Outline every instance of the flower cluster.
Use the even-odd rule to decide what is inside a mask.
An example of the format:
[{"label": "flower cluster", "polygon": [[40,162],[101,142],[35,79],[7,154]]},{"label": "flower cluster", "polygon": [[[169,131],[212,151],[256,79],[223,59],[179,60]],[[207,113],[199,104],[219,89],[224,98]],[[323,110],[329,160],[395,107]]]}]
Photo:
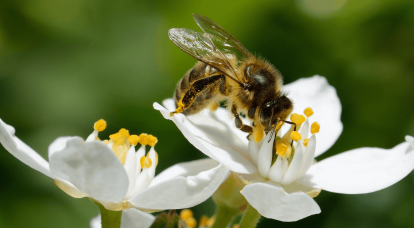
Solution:
[{"label": "flower cluster", "polygon": [[[322,189],[332,192],[348,194],[357,194],[373,192],[387,187],[399,181],[411,172],[414,168],[414,148],[412,137],[407,136],[406,141],[391,149],[367,148],[361,148],[345,152],[316,163],[315,158],[323,153],[333,145],[342,131],[342,124],[340,120],[341,106],[334,88],[327,83],[326,79],[320,76],[316,76],[299,80],[284,87],[290,92],[289,96],[294,102],[293,114],[289,117],[297,126],[297,132],[285,124],[278,132],[274,150],[273,145],[276,136],[269,134],[261,140],[246,139],[246,134],[236,128],[226,109],[220,108],[214,112],[210,110],[206,110],[196,115],[188,117],[178,113],[172,117],[168,114],[175,108],[173,99],[168,99],[163,102],[164,107],[154,102],[154,108],[160,111],[165,118],[173,121],[189,141],[198,149],[211,158],[223,164],[240,177],[246,185],[240,192],[245,198],[262,216],[282,221],[296,221],[321,211],[314,199]],[[309,120],[311,116],[316,122],[311,125]],[[243,119],[244,124],[249,124],[247,119]],[[303,112],[308,117],[297,114]],[[321,125],[323,130],[318,132]]]}]

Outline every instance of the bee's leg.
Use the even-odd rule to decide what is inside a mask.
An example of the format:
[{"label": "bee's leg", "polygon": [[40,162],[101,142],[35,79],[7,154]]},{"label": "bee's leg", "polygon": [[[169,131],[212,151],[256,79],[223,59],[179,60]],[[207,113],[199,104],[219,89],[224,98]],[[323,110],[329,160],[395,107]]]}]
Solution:
[{"label": "bee's leg", "polygon": [[244,132],[245,132],[249,133],[248,138],[253,132],[253,127],[246,125],[243,124],[242,120],[237,112],[237,108],[235,104],[233,102],[232,108],[231,110],[235,118],[235,124],[237,128]]},{"label": "bee's leg", "polygon": [[176,110],[175,111],[170,113],[170,116],[173,116],[174,114],[181,113],[192,105],[195,99],[198,95],[216,85],[218,81],[222,80],[223,84],[225,79],[225,75],[216,75],[209,77],[200,79],[194,82],[190,85],[190,87],[182,97],[177,106],[178,106]]}]

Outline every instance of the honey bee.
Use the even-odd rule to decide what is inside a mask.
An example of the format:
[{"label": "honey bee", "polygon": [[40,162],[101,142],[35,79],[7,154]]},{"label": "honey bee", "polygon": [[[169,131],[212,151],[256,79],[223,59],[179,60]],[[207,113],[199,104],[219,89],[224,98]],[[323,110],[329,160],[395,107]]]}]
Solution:
[{"label": "honey bee", "polygon": [[[273,134],[277,125],[284,122],[294,124],[286,119],[294,109],[291,101],[282,91],[283,80],[281,74],[268,62],[263,59],[253,56],[239,41],[217,24],[207,17],[197,14],[193,14],[194,19],[204,33],[182,28],[174,28],[169,30],[168,34],[173,43],[189,55],[198,60],[195,66],[187,72],[183,78],[179,81],[174,96],[177,109],[169,114],[173,115],[179,113],[186,115],[193,115],[206,108],[214,110],[218,108],[221,101],[225,101],[228,108],[235,118],[235,126],[242,131],[249,133],[248,138],[253,135],[255,142],[260,141],[271,129]],[[244,115],[252,121],[252,126],[243,124],[240,115]]]}]

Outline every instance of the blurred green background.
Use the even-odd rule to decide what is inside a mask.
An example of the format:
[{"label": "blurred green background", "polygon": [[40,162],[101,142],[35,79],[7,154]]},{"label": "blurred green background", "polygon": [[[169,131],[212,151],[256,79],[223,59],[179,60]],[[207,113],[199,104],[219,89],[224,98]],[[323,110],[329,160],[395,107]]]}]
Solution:
[{"label": "blurred green background", "polygon": [[[158,136],[159,142],[156,148],[160,157],[157,173],[176,163],[206,157],[186,140],[172,122],[163,119],[158,111],[154,111],[151,104],[172,96],[176,83],[196,61],[177,48],[168,38],[167,30],[174,27],[189,28],[200,32],[192,18],[192,13],[199,13],[211,18],[235,36],[248,49],[265,57],[281,71],[286,83],[317,74],[322,75],[336,88],[343,107],[342,116],[344,131],[335,145],[319,159],[358,147],[373,147],[390,148],[403,141],[406,134],[414,135],[414,2],[410,0],[362,0],[358,1],[336,0],[233,1],[152,1],[124,0],[116,1],[90,0],[1,0],[0,5],[0,118],[16,128],[16,135],[47,159],[47,146],[58,136],[75,135],[86,137],[91,133],[94,121],[103,118],[108,121],[108,129],[100,136],[107,136],[124,127],[137,134],[144,132]],[[23,164],[0,147],[0,227],[63,227],[88,227],[90,219],[98,213],[98,208],[87,199],[73,199],[57,188],[49,178]],[[282,223],[264,218],[257,227],[414,227],[414,173],[391,187],[375,193],[363,195],[344,195],[323,191],[316,199],[323,212],[294,223]],[[205,214],[211,216],[214,212],[214,204],[210,200],[194,208],[196,219]]]}]

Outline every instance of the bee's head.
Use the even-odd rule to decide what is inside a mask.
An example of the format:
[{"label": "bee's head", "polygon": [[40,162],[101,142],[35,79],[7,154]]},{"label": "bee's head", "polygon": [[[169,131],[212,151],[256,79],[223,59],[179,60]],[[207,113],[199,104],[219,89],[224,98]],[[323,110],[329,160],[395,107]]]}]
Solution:
[{"label": "bee's head", "polygon": [[283,96],[280,96],[276,99],[272,100],[268,100],[263,103],[260,108],[259,117],[259,119],[265,130],[267,132],[271,129],[272,125],[274,125],[275,124],[277,119],[281,120],[285,120],[292,111],[293,109],[293,105],[289,98],[288,99],[285,95],[281,95]]}]

